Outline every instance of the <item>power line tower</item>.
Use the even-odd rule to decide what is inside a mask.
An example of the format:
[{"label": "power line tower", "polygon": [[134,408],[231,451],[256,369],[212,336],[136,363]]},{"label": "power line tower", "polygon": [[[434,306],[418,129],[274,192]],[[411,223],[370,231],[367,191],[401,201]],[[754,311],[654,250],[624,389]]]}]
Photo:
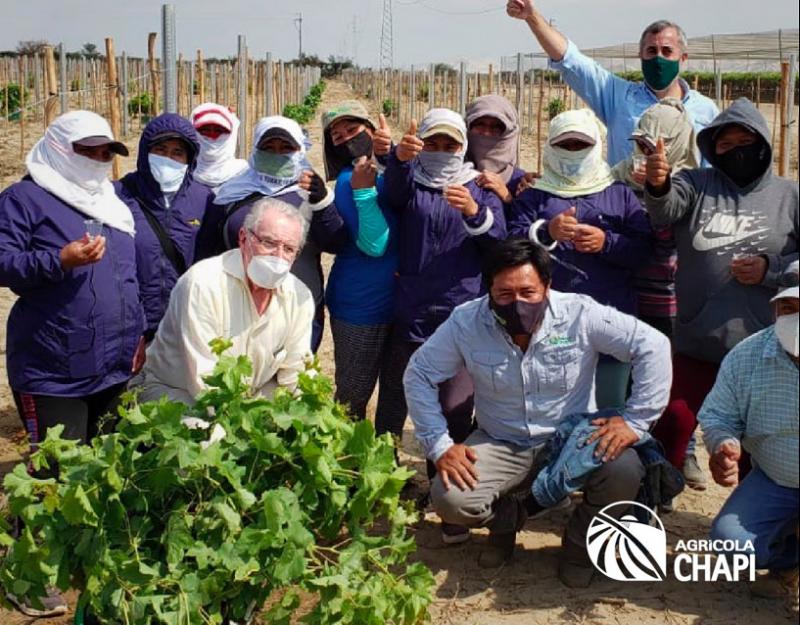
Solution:
[{"label": "power line tower", "polygon": [[383,13],[380,40],[380,69],[391,69],[393,65],[393,55],[392,0],[383,0]]}]

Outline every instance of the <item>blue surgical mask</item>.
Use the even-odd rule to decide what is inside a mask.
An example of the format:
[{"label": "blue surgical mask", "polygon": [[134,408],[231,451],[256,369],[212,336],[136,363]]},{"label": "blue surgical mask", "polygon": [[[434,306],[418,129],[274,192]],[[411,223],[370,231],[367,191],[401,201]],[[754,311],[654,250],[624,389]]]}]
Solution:
[{"label": "blue surgical mask", "polygon": [[188,169],[188,165],[180,163],[170,158],[150,153],[148,159],[150,170],[154,178],[160,185],[162,192],[167,193],[174,193],[179,189],[184,179]]}]

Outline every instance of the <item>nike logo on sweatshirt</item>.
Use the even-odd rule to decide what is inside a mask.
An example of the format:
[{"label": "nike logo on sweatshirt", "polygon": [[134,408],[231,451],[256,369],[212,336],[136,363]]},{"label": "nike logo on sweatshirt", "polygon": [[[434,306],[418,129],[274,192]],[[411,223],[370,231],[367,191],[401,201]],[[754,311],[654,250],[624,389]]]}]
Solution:
[{"label": "nike logo on sweatshirt", "polygon": [[751,216],[734,216],[716,212],[705,225],[696,232],[693,238],[693,247],[699,251],[709,251],[732,245],[739,242],[767,232],[770,228],[758,228],[762,219]]}]

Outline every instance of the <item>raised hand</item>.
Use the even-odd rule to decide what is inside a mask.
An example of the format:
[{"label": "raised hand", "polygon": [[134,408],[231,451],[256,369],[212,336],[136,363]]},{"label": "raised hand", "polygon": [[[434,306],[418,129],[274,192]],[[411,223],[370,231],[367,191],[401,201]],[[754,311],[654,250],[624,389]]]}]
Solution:
[{"label": "raised hand", "polygon": [[548,231],[552,239],[559,242],[572,240],[574,238],[578,224],[576,217],[576,207],[572,206],[549,221],[548,227]]},{"label": "raised hand", "polygon": [[396,150],[397,159],[403,162],[413,160],[422,150],[424,144],[422,140],[417,137],[417,123],[416,119],[412,119],[409,127],[402,139]]},{"label": "raised hand", "polygon": [[478,206],[468,189],[462,185],[450,185],[444,189],[443,195],[448,203],[454,208],[460,211],[464,216],[469,217],[476,215],[479,211]]},{"label": "raised hand", "polygon": [[390,150],[392,141],[390,128],[384,115],[380,113],[379,120],[379,126],[374,133],[373,138],[373,153],[377,156],[384,156],[388,154]]},{"label": "raised hand", "polygon": [[81,266],[95,263],[101,260],[105,251],[106,240],[104,236],[100,235],[92,237],[85,233],[83,238],[69,243],[62,248],[59,255],[61,264],[64,270],[69,270]]},{"label": "raised hand", "polygon": [[509,0],[506,5],[506,12],[510,17],[523,20],[527,19],[533,16],[534,8],[532,0]]},{"label": "raised hand", "polygon": [[671,168],[667,159],[665,146],[663,138],[659,138],[656,145],[656,150],[647,157],[646,170],[646,182],[657,195],[663,195],[666,189],[671,173]]},{"label": "raised hand", "polygon": [[368,159],[365,155],[355,161],[351,181],[351,186],[353,190],[374,187],[377,174],[377,168],[372,159]]},{"label": "raised hand", "polygon": [[489,190],[495,193],[500,198],[503,203],[509,204],[513,201],[513,197],[505,183],[498,173],[483,171],[476,179],[476,183],[481,187]]},{"label": "raised hand", "polygon": [[309,196],[309,203],[316,204],[327,196],[327,188],[322,178],[315,172],[311,170],[304,170],[298,180],[298,186],[308,192]]}]

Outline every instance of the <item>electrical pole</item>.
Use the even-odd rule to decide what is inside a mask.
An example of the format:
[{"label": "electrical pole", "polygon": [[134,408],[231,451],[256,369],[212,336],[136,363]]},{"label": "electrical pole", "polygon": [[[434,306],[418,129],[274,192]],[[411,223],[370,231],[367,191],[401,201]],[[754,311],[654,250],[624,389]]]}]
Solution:
[{"label": "electrical pole", "polygon": [[303,20],[302,13],[297,13],[297,17],[294,20],[294,22],[298,31],[299,42],[299,46],[298,61],[302,58],[303,53],[302,46],[302,24]]}]

